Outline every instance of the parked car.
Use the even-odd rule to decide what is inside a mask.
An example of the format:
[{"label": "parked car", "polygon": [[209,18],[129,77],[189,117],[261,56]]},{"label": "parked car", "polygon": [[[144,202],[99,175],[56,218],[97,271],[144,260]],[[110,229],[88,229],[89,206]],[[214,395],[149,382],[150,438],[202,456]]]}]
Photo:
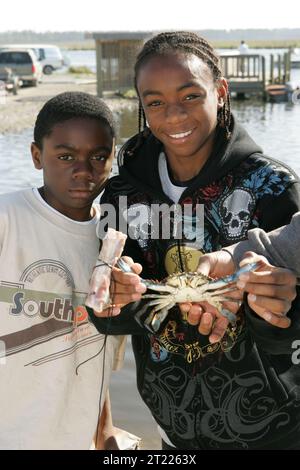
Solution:
[{"label": "parked car", "polygon": [[55,70],[62,68],[64,64],[64,60],[61,51],[58,47],[53,45],[35,44],[25,44],[21,45],[11,44],[7,44],[9,45],[0,46],[6,49],[13,49],[24,48],[33,50],[41,66],[42,70],[44,74],[51,74]]},{"label": "parked car", "polygon": [[19,77],[20,80],[22,80],[23,84],[32,84],[33,86],[37,86],[40,80],[41,82],[42,71],[41,67],[34,53],[31,49],[4,49],[0,51],[0,74],[4,72],[6,68],[11,69],[13,74]]}]

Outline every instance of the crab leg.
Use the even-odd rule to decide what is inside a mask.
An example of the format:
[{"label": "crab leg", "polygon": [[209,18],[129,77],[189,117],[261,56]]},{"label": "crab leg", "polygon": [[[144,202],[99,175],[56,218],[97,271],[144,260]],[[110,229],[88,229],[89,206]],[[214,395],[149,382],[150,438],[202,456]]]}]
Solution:
[{"label": "crab leg", "polygon": [[[152,282],[141,278],[141,282],[148,288],[156,291],[168,293],[172,293],[172,289],[168,286],[157,283]],[[122,271],[126,273],[133,273],[133,272],[130,266],[121,258],[119,258],[116,263],[116,266]]]},{"label": "crab leg", "polygon": [[[158,305],[151,310],[150,316],[146,319],[145,323],[148,327],[150,324],[154,332],[158,331],[162,322],[164,321],[168,314],[170,309],[175,305],[175,302],[171,302],[171,304],[168,300],[168,302],[160,302],[160,305]],[[153,302],[150,302],[147,306],[153,305]]]},{"label": "crab leg", "polygon": [[233,325],[237,324],[236,323],[236,315],[234,314],[230,311],[227,309],[223,308],[220,310],[220,314],[226,318],[227,318],[229,322]]}]

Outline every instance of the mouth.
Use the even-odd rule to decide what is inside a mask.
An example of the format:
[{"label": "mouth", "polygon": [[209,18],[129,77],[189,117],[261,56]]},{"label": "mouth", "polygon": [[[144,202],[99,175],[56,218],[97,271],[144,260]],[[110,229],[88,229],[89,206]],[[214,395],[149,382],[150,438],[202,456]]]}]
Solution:
[{"label": "mouth", "polygon": [[186,142],[192,133],[193,133],[194,129],[190,129],[190,130],[185,131],[172,134],[168,133],[166,134],[169,138],[171,140],[175,143],[182,143]]},{"label": "mouth", "polygon": [[83,199],[91,197],[91,196],[93,193],[93,191],[85,188],[77,188],[75,189],[70,189],[69,192],[72,198],[76,198]]}]

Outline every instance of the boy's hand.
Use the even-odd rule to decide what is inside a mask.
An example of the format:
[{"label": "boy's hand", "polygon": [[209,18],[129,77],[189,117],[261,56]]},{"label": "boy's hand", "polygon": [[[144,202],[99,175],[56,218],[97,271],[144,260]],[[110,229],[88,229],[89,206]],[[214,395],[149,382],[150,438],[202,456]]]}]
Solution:
[{"label": "boy's hand", "polygon": [[297,278],[290,270],[273,266],[263,257],[248,251],[240,264],[242,266],[248,263],[259,261],[262,265],[257,271],[243,274],[242,273],[236,286],[243,291],[248,292],[247,300],[250,307],[257,315],[261,317],[269,323],[280,328],[286,328],[290,326],[291,320],[286,316],[291,307],[292,302],[296,296],[296,288]]},{"label": "boy's hand", "polygon": [[[209,335],[209,342],[214,343],[220,341],[225,334],[229,321],[218,312],[218,310],[206,302],[200,303],[202,304],[190,303],[180,304],[181,311],[187,313],[187,320],[191,325],[198,326],[199,333],[203,335]],[[235,271],[235,267],[232,258],[228,252],[224,251],[219,251],[201,256],[198,266],[197,271],[207,276],[219,278],[231,274]],[[223,306],[234,313],[238,310],[239,305],[234,303],[227,303]],[[242,300],[242,294],[237,291],[230,295],[238,300]]]},{"label": "boy's hand", "polygon": [[[286,328],[290,326],[291,321],[286,315],[291,308],[291,304],[296,295],[296,276],[289,270],[272,266],[264,257],[248,251],[241,263],[241,267],[250,262],[260,262],[261,266],[256,272],[249,273],[241,275],[237,284],[242,294],[244,291],[249,293],[247,298],[250,308],[258,315],[271,324],[280,328]],[[224,335],[229,322],[225,318],[215,314],[212,309],[206,308],[198,304],[181,304],[181,309],[188,312],[188,322],[193,325],[198,325],[198,329],[201,334],[210,335],[209,340],[213,343],[220,340]],[[233,273],[235,269],[233,261],[230,255],[225,251],[220,251],[205,255],[200,258],[199,265],[197,270],[212,277],[222,277]]]},{"label": "boy's hand", "polygon": [[205,275],[214,278],[218,278],[233,274],[237,268],[234,264],[232,256],[226,251],[222,250],[206,254],[200,257],[199,262],[197,269],[197,272],[200,272]]},{"label": "boy's hand", "polygon": [[139,263],[134,263],[132,259],[128,257],[122,257],[135,273],[125,273],[115,267],[112,269],[112,273],[110,287],[111,306],[100,312],[94,312],[96,316],[101,317],[115,316],[119,314],[123,306],[129,303],[137,301],[141,299],[142,294],[146,292],[146,288],[138,274],[142,271],[142,267]]},{"label": "boy's hand", "polygon": [[221,316],[217,309],[206,302],[202,302],[204,303],[198,304],[199,303],[181,304],[180,307],[181,311],[187,313],[187,320],[190,325],[198,326],[198,330],[200,334],[205,335],[209,335],[209,339],[210,343],[215,343],[221,340],[225,333],[229,322],[227,318],[223,316]]}]

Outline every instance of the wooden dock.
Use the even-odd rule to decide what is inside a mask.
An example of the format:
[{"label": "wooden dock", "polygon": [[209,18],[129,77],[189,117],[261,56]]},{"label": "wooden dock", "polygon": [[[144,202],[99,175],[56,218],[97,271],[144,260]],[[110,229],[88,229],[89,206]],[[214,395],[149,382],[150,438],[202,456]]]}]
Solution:
[{"label": "wooden dock", "polygon": [[220,56],[222,70],[224,77],[228,80],[230,93],[233,93],[242,98],[246,95],[259,95],[265,99],[267,95],[268,86],[273,84],[282,85],[286,84],[290,79],[290,53],[284,53],[286,54],[273,56],[271,53],[269,63],[267,63],[265,56],[258,54],[250,54],[244,55],[236,54]]}]

